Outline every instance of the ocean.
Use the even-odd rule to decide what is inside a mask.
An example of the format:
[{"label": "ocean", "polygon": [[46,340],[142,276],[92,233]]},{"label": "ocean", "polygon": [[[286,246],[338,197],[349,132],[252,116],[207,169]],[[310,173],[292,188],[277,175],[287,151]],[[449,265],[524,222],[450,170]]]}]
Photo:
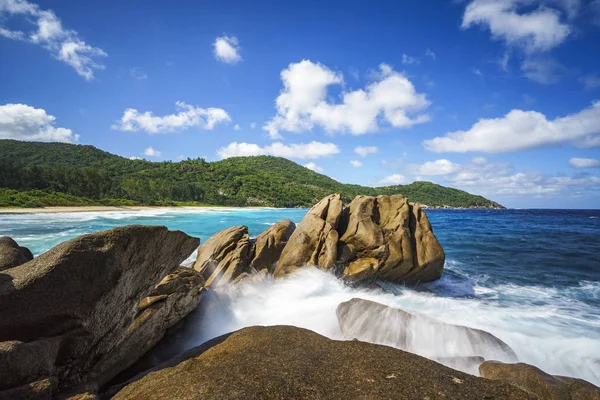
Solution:
[{"label": "ocean", "polygon": [[[490,332],[512,347],[521,361],[535,365],[552,374],[580,377],[600,386],[600,210],[427,210],[428,216],[447,256],[443,277],[438,281],[416,287],[384,284],[385,290],[347,287],[333,276],[315,269],[308,269],[282,280],[254,279],[234,290],[209,296],[203,301],[216,302],[219,316],[208,321],[200,321],[186,347],[199,344],[212,337],[249,325],[289,324],[310,329],[334,339],[342,339],[334,310],[339,303],[357,296],[436,318],[445,322],[473,327]],[[235,225],[248,225],[251,235],[256,235],[278,220],[287,218],[299,224],[306,211],[302,209],[232,209],[158,210],[18,215],[0,215],[0,235],[9,235],[38,255],[59,243],[83,234],[127,224],[165,225],[205,240],[217,231]],[[425,337],[416,352],[428,357],[441,343],[428,342]]]}]

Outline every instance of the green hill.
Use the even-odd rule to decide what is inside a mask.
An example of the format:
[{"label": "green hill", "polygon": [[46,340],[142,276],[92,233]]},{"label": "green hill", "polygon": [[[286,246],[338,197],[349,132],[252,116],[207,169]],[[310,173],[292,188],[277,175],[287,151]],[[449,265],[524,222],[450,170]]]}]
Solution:
[{"label": "green hill", "polygon": [[92,146],[0,140],[0,206],[24,206],[28,207],[60,205],[131,204],[160,205],[197,204],[241,206],[306,207],[330,193],[341,193],[348,202],[356,195],[403,194],[412,201],[432,206],[467,207],[499,207],[498,204],[483,197],[428,182],[415,182],[411,184],[375,188],[341,183],[286,159],[272,156],[238,157],[209,163],[202,159],[190,159],[178,162],[152,162],[144,160],[132,160],[105,152]]}]

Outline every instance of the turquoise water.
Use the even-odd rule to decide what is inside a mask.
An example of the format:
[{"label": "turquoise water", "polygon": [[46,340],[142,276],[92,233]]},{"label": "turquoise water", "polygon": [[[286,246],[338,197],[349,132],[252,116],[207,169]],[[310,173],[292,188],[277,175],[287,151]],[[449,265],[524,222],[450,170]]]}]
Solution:
[{"label": "turquoise water", "polygon": [[[387,292],[346,287],[334,277],[316,270],[308,270],[284,280],[257,280],[220,296],[226,296],[226,306],[221,309],[222,318],[208,326],[200,324],[190,341],[190,346],[222,333],[250,325],[288,324],[307,328],[336,339],[341,339],[334,310],[338,304],[353,297],[361,297],[431,316],[447,322],[483,329],[497,336],[513,348],[521,361],[533,364],[551,373],[580,377],[600,385],[600,211],[528,210],[429,210],[428,214],[436,234],[448,255],[443,278],[436,282],[415,288],[387,284]],[[200,210],[169,210],[21,215],[0,215],[0,234],[10,236],[33,251],[37,255],[63,241],[79,235],[126,224],[165,225],[205,240],[215,232],[233,225],[248,225],[251,235],[256,235],[278,220],[286,218],[298,223],[307,211],[300,209],[204,209]],[[439,343],[426,343],[415,352],[429,357]]]}]

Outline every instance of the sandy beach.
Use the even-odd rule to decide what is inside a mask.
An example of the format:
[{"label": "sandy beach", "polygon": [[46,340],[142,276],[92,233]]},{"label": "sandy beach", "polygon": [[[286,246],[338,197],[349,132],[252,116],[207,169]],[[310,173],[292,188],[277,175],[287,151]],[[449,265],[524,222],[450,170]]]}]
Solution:
[{"label": "sandy beach", "polygon": [[[188,210],[214,208],[235,208],[233,207],[209,206],[137,206],[70,206],[66,207],[54,207],[32,208],[0,208],[0,215],[5,214],[29,214],[52,213],[92,212],[103,212],[126,211],[159,210]],[[263,207],[246,207],[249,208],[265,208]]]}]

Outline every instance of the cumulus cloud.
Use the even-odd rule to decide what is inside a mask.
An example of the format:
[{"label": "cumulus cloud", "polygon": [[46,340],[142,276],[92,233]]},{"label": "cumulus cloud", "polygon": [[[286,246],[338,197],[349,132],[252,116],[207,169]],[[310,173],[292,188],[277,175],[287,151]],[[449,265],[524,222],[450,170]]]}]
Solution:
[{"label": "cumulus cloud", "polygon": [[177,114],[171,114],[163,116],[155,116],[152,112],[148,111],[141,113],[138,110],[131,108],[125,110],[121,119],[111,127],[116,130],[127,131],[137,131],[141,130],[151,134],[170,132],[196,127],[207,130],[212,130],[216,124],[232,121],[226,110],[218,108],[207,108],[207,109],[191,106],[179,100],[176,104]]},{"label": "cumulus cloud", "polygon": [[49,141],[72,143],[76,143],[80,136],[75,134],[70,129],[59,127],[55,127],[55,117],[46,113],[45,109],[40,109],[24,104],[5,104],[0,107],[0,139],[12,139],[30,141]]},{"label": "cumulus cloud", "polygon": [[[50,10],[43,10],[36,4],[23,0],[0,0],[0,35],[13,40],[18,40],[39,45],[51,53],[54,58],[67,64],[76,70],[78,74],[88,80],[94,79],[94,70],[104,69],[104,66],[96,61],[100,57],[108,56],[102,49],[91,46],[81,39],[76,31],[63,28],[61,20]],[[19,19],[23,27],[31,27],[30,31],[12,30],[2,24],[14,19]]]},{"label": "cumulus cloud", "polygon": [[474,0],[467,5],[462,22],[462,28],[466,29],[477,25],[489,29],[493,38],[503,41],[508,44],[523,47],[527,52],[544,51],[549,50],[565,41],[571,32],[569,25],[561,21],[560,13],[548,7],[539,7],[532,10],[526,7],[527,2],[516,0]]},{"label": "cumulus cloud", "polygon": [[414,174],[431,176],[432,175],[447,175],[459,171],[461,168],[460,164],[454,163],[446,159],[439,159],[434,161],[428,161],[420,165],[415,164],[409,165],[409,168]]},{"label": "cumulus cloud", "polygon": [[570,165],[576,168],[591,168],[600,167],[600,160],[596,159],[586,158],[576,158],[574,157],[569,160]]},{"label": "cumulus cloud", "polygon": [[161,152],[161,151],[156,150],[152,147],[149,147],[145,149],[143,154],[146,156],[151,157],[160,157],[162,153]]},{"label": "cumulus cloud", "polygon": [[215,58],[219,61],[224,63],[231,64],[235,64],[242,60],[242,58],[239,53],[240,53],[239,40],[234,36],[223,36],[217,37],[213,45]]},{"label": "cumulus cloud", "polygon": [[363,163],[361,161],[355,160],[351,160],[350,163],[353,167],[358,168],[363,166]]},{"label": "cumulus cloud", "polygon": [[386,177],[378,181],[377,183],[381,185],[397,185],[402,184],[406,182],[406,178],[403,175],[399,174],[393,174],[391,175]]},{"label": "cumulus cloud", "polygon": [[524,55],[520,69],[524,76],[541,84],[554,84],[566,73],[566,68],[547,54],[551,50],[565,42],[574,31],[568,21],[575,17],[579,10],[580,0],[472,0],[467,6],[464,13],[461,27],[466,29],[476,26],[489,30],[493,39],[504,42],[507,48],[500,63],[503,69],[507,70],[509,53],[510,49],[516,49]]},{"label": "cumulus cloud", "polygon": [[355,135],[360,135],[379,131],[379,123],[383,121],[396,128],[406,128],[429,120],[429,115],[420,113],[430,105],[424,94],[417,93],[413,84],[402,74],[395,71],[388,65],[381,64],[375,80],[365,88],[352,91],[342,91],[340,103],[331,102],[326,96],[329,86],[343,84],[343,74],[335,72],[323,65],[306,59],[298,63],[292,63],[280,73],[284,87],[276,100],[277,115],[262,128],[274,139],[280,138],[280,131],[293,132],[297,133],[310,130],[315,126],[322,127],[327,133],[349,133]]},{"label": "cumulus cloud", "polygon": [[533,111],[512,110],[503,117],[492,119],[481,119],[468,130],[447,133],[445,136],[423,141],[423,145],[427,150],[435,152],[462,152],[477,151],[489,153],[501,153],[524,150],[561,143],[570,143],[580,147],[591,147],[600,146],[600,101],[596,101],[588,108],[577,113],[554,119],[549,121],[544,114]]},{"label": "cumulus cloud", "polygon": [[362,157],[365,157],[371,154],[374,154],[378,152],[378,148],[375,146],[359,146],[354,149],[355,153]]},{"label": "cumulus cloud", "polygon": [[242,129],[241,128],[239,124],[235,124],[234,129],[234,130],[238,131]]},{"label": "cumulus cloud", "polygon": [[250,128],[253,129],[255,129],[257,125],[255,122],[251,122],[250,124]]},{"label": "cumulus cloud", "polygon": [[136,156],[132,156],[128,158],[131,160],[141,160],[142,158]]},{"label": "cumulus cloud", "polygon": [[310,162],[308,163],[303,166],[318,173],[323,173],[324,171],[322,167],[313,162]]},{"label": "cumulus cloud", "polygon": [[241,142],[243,143],[234,142],[218,150],[218,155],[222,158],[241,156],[269,155],[288,158],[305,159],[315,159],[334,155],[340,153],[339,147],[332,143],[325,143],[313,141],[309,143],[294,144],[286,145],[280,142],[276,142],[270,145],[264,146],[260,146],[256,144]]}]

